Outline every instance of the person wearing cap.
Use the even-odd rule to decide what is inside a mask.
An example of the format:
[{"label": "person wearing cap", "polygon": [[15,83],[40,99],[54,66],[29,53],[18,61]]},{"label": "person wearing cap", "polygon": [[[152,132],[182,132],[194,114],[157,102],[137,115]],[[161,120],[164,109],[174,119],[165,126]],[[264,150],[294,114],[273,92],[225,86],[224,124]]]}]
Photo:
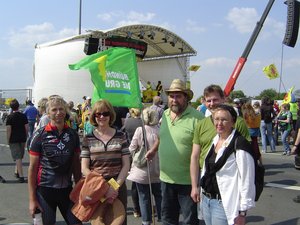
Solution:
[{"label": "person wearing cap", "polygon": [[[217,132],[214,125],[212,116],[216,108],[221,104],[225,103],[225,96],[223,91],[220,86],[215,84],[211,84],[204,89],[203,95],[205,99],[205,102],[207,109],[206,111],[209,111],[211,115],[198,122],[198,123],[194,132],[193,145],[192,153],[191,158],[190,172],[192,185],[192,189],[191,196],[195,202],[200,202],[200,190],[198,182],[200,174],[200,171],[203,167],[204,161],[213,141],[213,138],[216,136]],[[250,142],[251,140],[247,125],[242,117],[238,116],[235,125],[235,129]]]},{"label": "person wearing cap", "polygon": [[236,98],[233,100],[234,106],[233,106],[236,111],[238,115],[239,116],[243,116],[242,113],[242,104],[240,99],[238,98]]},{"label": "person wearing cap", "polygon": [[[172,81],[169,89],[165,91],[168,96],[168,109],[164,111],[159,134],[159,143],[158,147],[161,185],[162,197],[162,224],[178,224],[180,211],[184,224],[198,224],[199,222],[197,218],[197,205],[195,204],[190,196],[191,188],[191,182],[189,169],[192,146],[192,141],[194,133],[194,130],[198,121],[204,118],[204,115],[189,105],[189,103],[193,97],[193,92],[189,89],[187,89],[185,84],[181,79],[176,79]],[[153,158],[157,149],[153,148],[147,152],[146,157],[149,161]]]}]

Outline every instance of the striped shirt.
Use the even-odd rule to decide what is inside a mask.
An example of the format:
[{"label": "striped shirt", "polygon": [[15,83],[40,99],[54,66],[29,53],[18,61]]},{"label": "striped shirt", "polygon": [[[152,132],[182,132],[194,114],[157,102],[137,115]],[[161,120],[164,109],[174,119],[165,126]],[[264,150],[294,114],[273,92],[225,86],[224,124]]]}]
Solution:
[{"label": "striped shirt", "polygon": [[106,179],[118,176],[122,168],[122,156],[131,154],[130,153],[128,148],[129,144],[125,133],[116,130],[115,135],[106,143],[99,139],[92,133],[86,136],[83,140],[82,145],[81,158],[90,158],[90,170],[95,170],[99,173]]}]

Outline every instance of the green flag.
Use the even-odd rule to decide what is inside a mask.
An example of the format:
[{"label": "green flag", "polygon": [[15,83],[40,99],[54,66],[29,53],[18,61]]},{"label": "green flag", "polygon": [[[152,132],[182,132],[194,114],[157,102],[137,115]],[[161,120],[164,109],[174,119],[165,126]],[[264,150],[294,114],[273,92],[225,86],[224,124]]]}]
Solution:
[{"label": "green flag", "polygon": [[77,63],[68,66],[72,70],[89,69],[94,86],[94,90],[92,100],[92,104],[100,99],[106,99],[111,102],[113,106],[118,106],[140,108],[142,107],[137,68],[135,51],[133,49],[125,48],[115,47],[86,57]]}]

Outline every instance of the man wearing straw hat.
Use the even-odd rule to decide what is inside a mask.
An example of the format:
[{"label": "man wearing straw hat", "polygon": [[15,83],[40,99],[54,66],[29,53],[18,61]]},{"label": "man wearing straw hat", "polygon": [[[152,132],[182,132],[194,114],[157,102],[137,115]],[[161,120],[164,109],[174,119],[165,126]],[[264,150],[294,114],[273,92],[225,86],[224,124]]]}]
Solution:
[{"label": "man wearing straw hat", "polygon": [[[161,187],[162,191],[162,224],[179,224],[179,214],[181,211],[183,222],[183,224],[198,224],[199,222],[197,218],[197,207],[190,196],[191,186],[190,172],[189,170],[193,136],[196,125],[199,120],[204,118],[204,115],[189,105],[189,101],[193,98],[193,92],[189,89],[187,89],[184,82],[178,79],[172,81],[169,89],[165,91],[168,96],[168,108],[164,113],[162,119],[159,136],[160,138],[158,150],[159,154]],[[146,156],[148,160],[152,158],[154,151],[148,151]]]}]

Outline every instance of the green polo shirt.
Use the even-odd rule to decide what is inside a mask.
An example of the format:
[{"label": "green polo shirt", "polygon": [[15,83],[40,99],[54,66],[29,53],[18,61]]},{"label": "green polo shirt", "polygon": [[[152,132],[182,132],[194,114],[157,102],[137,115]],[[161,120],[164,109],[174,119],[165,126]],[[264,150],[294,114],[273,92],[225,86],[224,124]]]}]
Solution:
[{"label": "green polo shirt", "polygon": [[191,184],[190,173],[190,160],[192,149],[192,142],[194,134],[194,131],[199,120],[204,118],[203,114],[190,106],[188,106],[181,116],[173,122],[171,122],[170,115],[170,109],[165,110],[162,119],[160,130],[159,158],[160,166],[160,178],[163,182],[175,184]]},{"label": "green polo shirt", "polygon": [[[198,123],[195,130],[194,135],[193,143],[196,144],[200,145],[200,149],[201,149],[199,162],[200,166],[200,168],[202,168],[205,158],[209,150],[212,143],[213,139],[216,135],[216,129],[212,121],[212,117],[210,116],[202,120],[198,122]],[[251,141],[251,139],[248,128],[243,118],[242,117],[238,117],[236,123],[235,122],[235,127],[241,134],[243,136],[249,141]]]}]

